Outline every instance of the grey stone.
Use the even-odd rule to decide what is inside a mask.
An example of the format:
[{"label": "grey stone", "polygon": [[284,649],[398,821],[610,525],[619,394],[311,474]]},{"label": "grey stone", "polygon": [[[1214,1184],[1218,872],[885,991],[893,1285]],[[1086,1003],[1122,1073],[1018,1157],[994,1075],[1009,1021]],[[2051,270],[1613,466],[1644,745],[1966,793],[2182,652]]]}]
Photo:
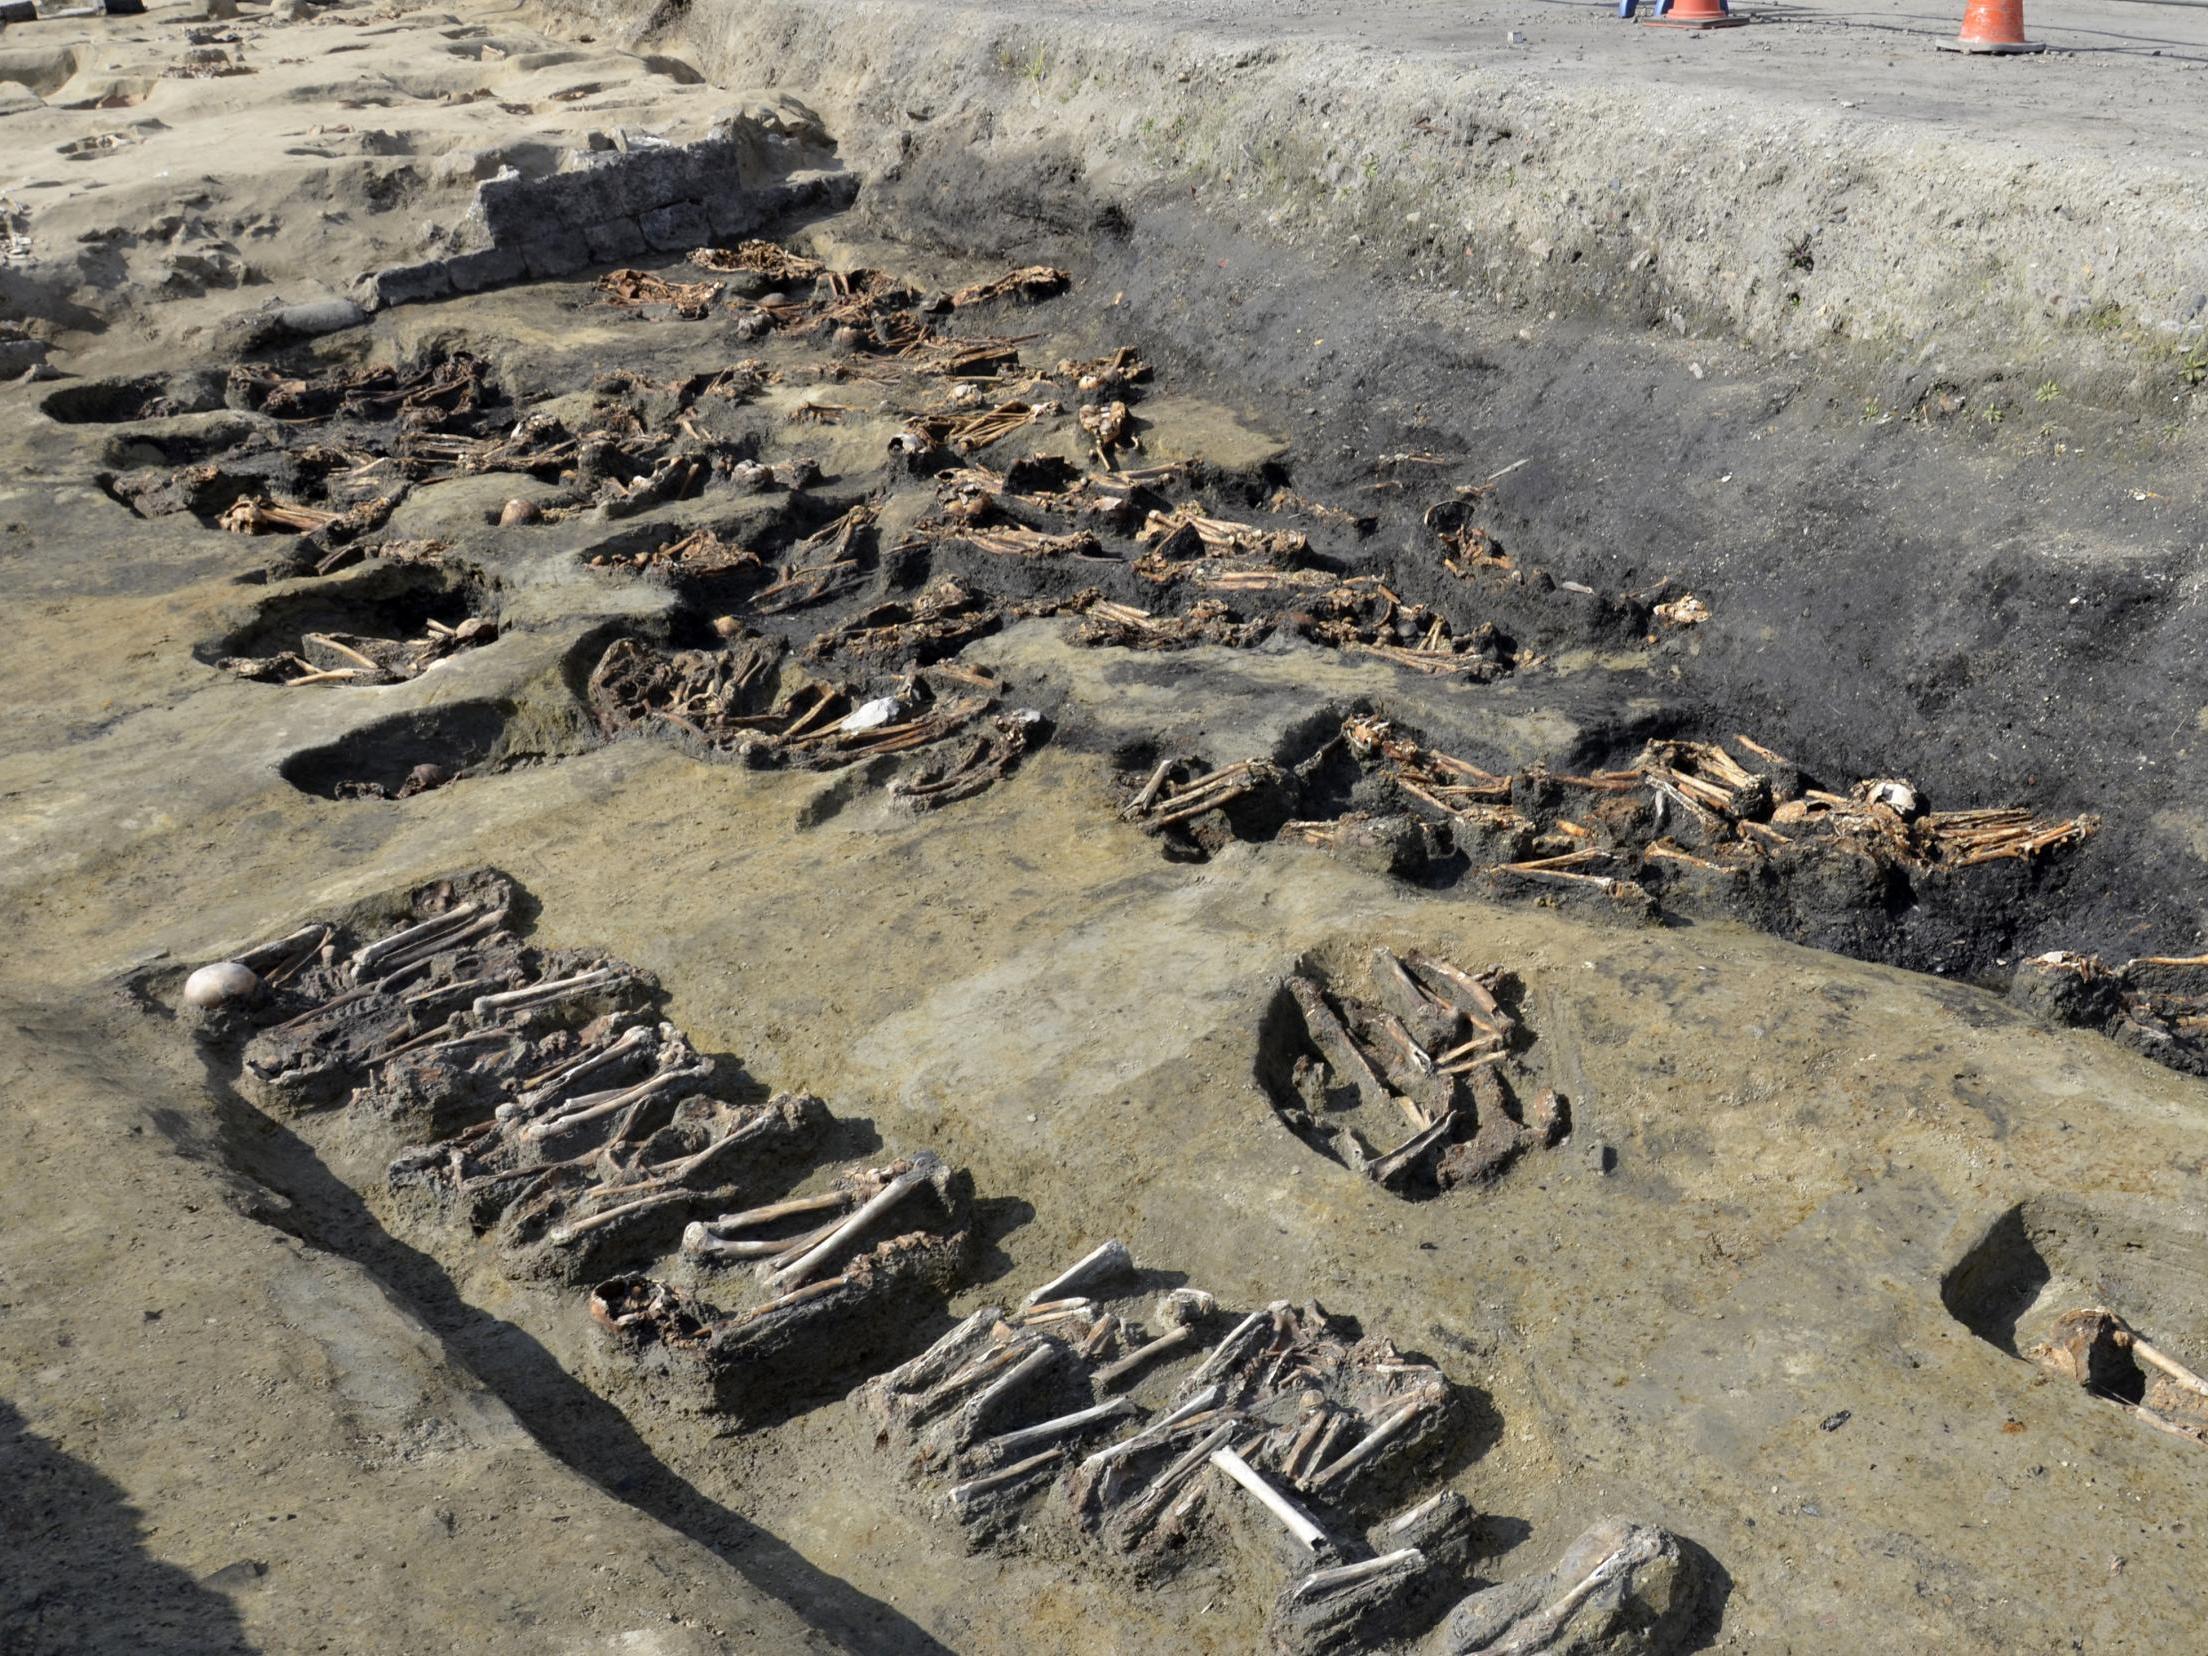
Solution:
[{"label": "grey stone", "polygon": [[517,249],[525,261],[529,275],[538,279],[570,275],[587,267],[591,261],[589,247],[582,234],[567,224],[554,222],[539,226],[535,234],[520,242]]},{"label": "grey stone", "polygon": [[510,247],[495,247],[490,249],[452,256],[443,262],[455,292],[471,293],[519,279],[527,273],[526,261],[518,250]]},{"label": "grey stone", "polygon": [[35,0],[5,0],[0,5],[0,25],[25,24],[37,21],[38,15]]},{"label": "grey stone", "polygon": [[504,242],[525,236],[534,229],[538,212],[539,187],[514,172],[503,172],[479,184],[470,214],[493,243]]},{"label": "grey stone", "polygon": [[616,217],[586,225],[583,234],[594,262],[609,263],[637,256],[646,249],[645,233],[634,218]]},{"label": "grey stone", "polygon": [[640,222],[644,239],[654,250],[664,252],[682,252],[701,246],[711,238],[712,231],[704,210],[696,202],[679,202],[644,214]]},{"label": "grey stone", "polygon": [[442,298],[451,294],[451,283],[443,261],[432,261],[422,264],[389,267],[362,278],[356,286],[354,297],[364,310],[371,312],[398,305]]}]

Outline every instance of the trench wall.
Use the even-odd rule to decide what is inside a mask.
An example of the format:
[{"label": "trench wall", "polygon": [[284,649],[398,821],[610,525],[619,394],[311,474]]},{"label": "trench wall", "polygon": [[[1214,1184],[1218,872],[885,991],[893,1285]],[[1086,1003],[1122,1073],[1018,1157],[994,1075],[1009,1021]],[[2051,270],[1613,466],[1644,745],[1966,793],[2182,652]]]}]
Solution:
[{"label": "trench wall", "polygon": [[1285,44],[1209,31],[906,0],[695,0],[651,10],[634,0],[548,0],[553,23],[681,50],[724,87],[780,87],[814,105],[842,141],[846,164],[878,175],[912,153],[954,143],[980,161],[1055,148],[1091,190],[1198,197],[1222,221],[1474,304],[1559,310],[1850,358],[1867,371],[1967,383],[2029,375],[2108,402],[2150,396],[2166,414],[2208,327],[2208,184],[2174,166],[2125,162],[1818,113],[1812,100],[1721,99],[1628,80],[1600,89],[1546,85],[1506,62],[1342,44]]}]

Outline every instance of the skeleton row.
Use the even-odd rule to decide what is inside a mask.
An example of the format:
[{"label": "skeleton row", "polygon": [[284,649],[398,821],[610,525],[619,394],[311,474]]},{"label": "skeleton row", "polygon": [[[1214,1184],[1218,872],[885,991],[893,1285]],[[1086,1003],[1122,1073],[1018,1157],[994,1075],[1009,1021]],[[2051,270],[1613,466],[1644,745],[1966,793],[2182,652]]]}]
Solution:
[{"label": "skeleton row", "polygon": [[[753,1423],[799,1392],[878,1370],[854,1395],[916,1498],[979,1548],[1046,1524],[1102,1567],[1156,1581],[1200,1558],[1255,1560],[1280,1583],[1267,1627],[1274,1649],[1295,1654],[1373,1649],[1433,1626],[1476,1551],[1472,1509],[1453,1490],[1411,1495],[1453,1440],[1460,1396],[1440,1369],[1307,1303],[1223,1314],[1211,1294],[1150,1279],[1119,1241],[1104,1243],[1019,1301],[976,1309],[920,1353],[883,1371],[880,1364],[966,1280],[974,1257],[971,1180],[927,1150],[856,1168],[797,1191],[831,1124],[825,1106],[805,1093],[736,1100],[718,1094],[716,1063],[652,1011],[652,979],[603,953],[538,950],[515,932],[520,896],[504,876],[485,871],[417,889],[397,920],[367,927],[321,921],[188,977],[183,995],[208,1037],[241,1043],[241,1085],[267,1108],[288,1111],[335,1107],[417,1144],[390,1163],[391,1198],[410,1222],[479,1238],[509,1275],[586,1293],[607,1384]],[[1466,1598],[1435,1637],[1446,1652],[1565,1649],[1578,1636],[1675,1615],[1677,1545],[1659,1532],[1617,1525],[1582,1541],[1557,1572]]]},{"label": "skeleton row", "polygon": [[[538,951],[512,930],[518,894],[504,877],[486,871],[417,890],[399,923],[361,940],[346,926],[321,923],[194,976],[186,992],[227,1033],[242,1037],[241,1084],[263,1106],[288,1112],[337,1105],[416,1144],[390,1163],[391,1198],[413,1224],[458,1230],[491,1246],[507,1275],[581,1289],[616,1340],[634,1348],[654,1304],[691,1304],[693,1287],[742,1309],[694,1314],[715,1398],[765,1394],[783,1379],[774,1359],[829,1327],[867,1315],[916,1316],[909,1284],[944,1292],[960,1278],[970,1250],[968,1181],[929,1152],[841,1172],[818,1194],[791,1196],[832,1127],[825,1105],[804,1093],[732,1100],[716,1063],[650,1009],[657,987],[648,976],[599,953]],[[688,1351],[675,1316],[656,1342],[667,1352]],[[650,1268],[683,1280],[665,1285],[639,1273]]]}]

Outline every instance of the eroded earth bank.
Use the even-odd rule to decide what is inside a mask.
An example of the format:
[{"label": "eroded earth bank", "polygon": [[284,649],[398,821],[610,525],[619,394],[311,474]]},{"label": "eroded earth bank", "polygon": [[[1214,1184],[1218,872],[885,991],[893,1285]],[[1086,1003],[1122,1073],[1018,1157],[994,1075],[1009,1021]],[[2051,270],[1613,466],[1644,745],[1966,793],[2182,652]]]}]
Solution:
[{"label": "eroded earth bank", "polygon": [[[11,21],[1,36],[3,728],[7,1173],[0,1181],[0,1649],[275,1651],[2181,1651],[2199,1643],[2208,1317],[2201,1132],[2208,984],[2201,935],[2198,376],[2160,317],[1998,351],[1966,306],[1945,363],[1864,327],[1805,341],[1784,306],[1695,304],[1589,257],[1458,282],[1377,228],[1443,211],[1468,252],[1509,209],[1491,165],[1440,201],[1429,146],[1527,143],[1379,70],[1266,132],[1237,76],[1319,76],[1315,62],[1157,30],[1146,48],[867,7],[858,35],[807,5],[652,14],[287,5]],[[1376,147],[1402,118],[1403,178],[1293,148],[1325,121]],[[1759,282],[1808,278],[1816,242],[1783,234]],[[1137,59],[1180,92],[1137,119]],[[1266,186],[1223,192],[1224,133]]]}]

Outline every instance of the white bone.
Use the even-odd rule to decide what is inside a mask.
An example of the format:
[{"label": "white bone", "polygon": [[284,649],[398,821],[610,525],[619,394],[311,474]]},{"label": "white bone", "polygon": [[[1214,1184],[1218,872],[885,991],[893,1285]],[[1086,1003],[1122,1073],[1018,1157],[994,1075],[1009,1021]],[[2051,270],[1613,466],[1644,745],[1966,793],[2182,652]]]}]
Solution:
[{"label": "white bone", "polygon": [[615,1112],[652,1097],[677,1085],[703,1079],[709,1072],[709,1066],[701,1062],[659,1072],[632,1087],[593,1095],[575,1101],[567,1111],[531,1123],[521,1129],[523,1139],[534,1142]]},{"label": "white bone", "polygon": [[985,1387],[965,1407],[964,1413],[968,1420],[977,1422],[993,1403],[1021,1385],[1055,1359],[1056,1351],[1048,1342],[1038,1345],[1008,1371]]},{"label": "white bone", "polygon": [[1387,1526],[1388,1534],[1399,1533],[1410,1526],[1446,1499],[1450,1491],[1442,1490],[1416,1505],[1394,1520]]},{"label": "white bone", "polygon": [[1226,1366],[1238,1353],[1240,1347],[1252,1333],[1267,1325],[1275,1314],[1287,1308],[1288,1301],[1276,1301],[1259,1311],[1254,1311],[1224,1337],[1208,1357],[1189,1378],[1191,1383],[1203,1381]]},{"label": "white bone", "polygon": [[1022,1310],[1033,1309],[1075,1287],[1131,1271],[1134,1263],[1126,1246],[1117,1239],[1111,1239],[1090,1252],[1058,1276],[1031,1293],[1021,1303]]},{"label": "white bone", "polygon": [[538,1085],[522,1093],[516,1101],[517,1113],[532,1114],[577,1081],[653,1041],[654,1032],[641,1024],[628,1030],[604,1049],[578,1058],[556,1069]]},{"label": "white bone", "polygon": [[1109,1387],[1140,1367],[1193,1339],[1195,1332],[1193,1325],[1183,1325],[1131,1351],[1111,1364],[1097,1371],[1095,1378],[1098,1385]]},{"label": "white bone", "polygon": [[1058,1451],[1054,1449],[1047,1449],[1030,1458],[955,1487],[949,1492],[949,1499],[955,1505],[963,1506],[975,1495],[994,1487],[1013,1482],[1055,1459]]},{"label": "white bone", "polygon": [[1279,1519],[1297,1541],[1316,1553],[1328,1545],[1324,1531],[1276,1490],[1232,1448],[1223,1447],[1210,1454],[1210,1462],[1239,1484]]},{"label": "white bone", "polygon": [[985,1306],[970,1315],[921,1354],[887,1373],[883,1378],[885,1385],[895,1390],[909,1390],[932,1379],[936,1373],[949,1367],[978,1336],[985,1333],[1004,1314],[1001,1307]]}]

